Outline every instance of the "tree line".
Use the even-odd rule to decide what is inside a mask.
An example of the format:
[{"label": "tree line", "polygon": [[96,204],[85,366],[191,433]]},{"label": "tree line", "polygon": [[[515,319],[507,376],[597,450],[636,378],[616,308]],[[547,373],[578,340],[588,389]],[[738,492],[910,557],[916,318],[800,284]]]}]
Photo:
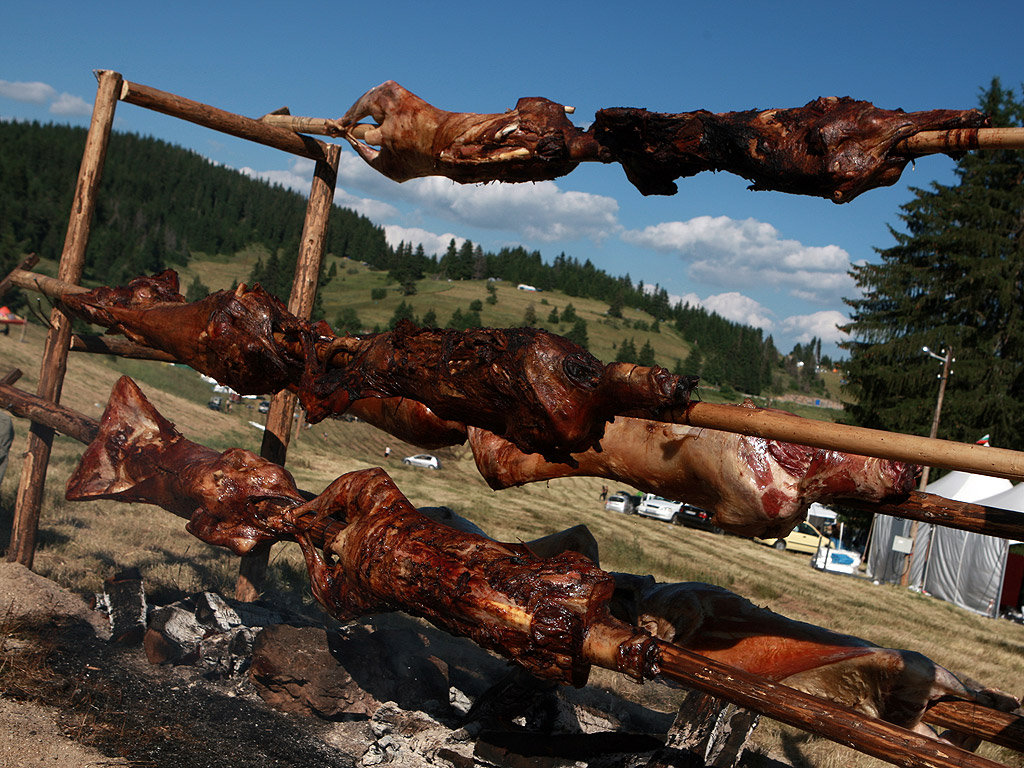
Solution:
[{"label": "tree line", "polygon": [[[254,244],[262,244],[270,255],[242,279],[259,282],[281,298],[287,298],[301,236],[306,204],[305,196],[213,163],[196,153],[154,138],[115,132],[110,142],[86,259],[85,281],[118,285],[136,276],[188,264],[195,254],[231,254]],[[333,207],[327,229],[326,251],[388,272],[407,294],[415,291],[415,282],[429,275],[455,280],[494,278],[607,302],[612,318],[626,306],[649,313],[659,324],[671,324],[694,345],[689,359],[678,363],[710,384],[727,384],[754,395],[769,389],[784,359],[761,330],[735,323],[699,307],[672,303],[665,288],[606,273],[589,261],[561,254],[548,263],[539,251],[510,246],[493,253],[467,240],[458,245],[453,239],[444,253],[434,257],[407,243],[389,247],[383,229],[352,210]],[[1,122],[0,127],[0,273],[5,274],[29,251],[55,259],[61,250],[86,135],[84,128],[34,122]],[[16,307],[20,300],[16,292],[0,299]],[[204,285],[188,286],[192,294],[202,295]],[[574,328],[574,335],[585,339],[585,328]],[[629,346],[619,355],[630,357]]]}]

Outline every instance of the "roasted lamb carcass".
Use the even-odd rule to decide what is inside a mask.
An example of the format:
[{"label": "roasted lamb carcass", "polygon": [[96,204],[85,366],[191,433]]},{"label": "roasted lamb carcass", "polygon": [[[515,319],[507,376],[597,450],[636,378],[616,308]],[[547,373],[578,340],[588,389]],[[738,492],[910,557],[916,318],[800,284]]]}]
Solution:
[{"label": "roasted lamb carcass", "polygon": [[[462,182],[548,180],[572,171],[578,161],[619,162],[629,179],[644,194],[676,194],[675,179],[707,171],[728,171],[753,181],[752,189],[820,196],[841,204],[870,189],[895,183],[912,157],[896,149],[902,141],[922,131],[976,128],[989,124],[977,110],[934,110],[909,113],[884,109],[851,98],[823,97],[798,108],[755,110],[717,114],[702,110],[685,113],[657,113],[635,108],[600,109],[592,126],[586,132],[569,123],[558,105],[544,99],[522,99],[514,110],[498,115],[447,112],[434,107],[390,80],[364,94],[337,124],[353,146],[372,167],[396,181],[436,174]],[[355,124],[367,115],[377,122],[362,134],[374,148],[354,137]]]},{"label": "roasted lamb carcass", "polygon": [[516,661],[536,675],[579,685],[585,682],[591,662],[640,677],[653,675],[654,652],[651,637],[612,618],[608,612],[615,581],[586,557],[567,550],[552,557],[539,557],[528,545],[502,543],[439,523],[414,508],[382,469],[361,470],[340,477],[321,494],[308,502],[284,469],[240,448],[220,454],[187,440],[151,406],[131,379],[122,378],[113,391],[95,441],[89,446],[66,488],[69,501],[105,498],[158,505],[190,520],[186,528],[198,538],[243,554],[262,541],[297,540],[307,558],[314,595],[332,615],[347,618],[371,612],[402,610],[425,618],[454,635],[465,636]]},{"label": "roasted lamb carcass", "polygon": [[343,414],[354,402],[368,398],[405,398],[419,402],[429,410],[410,416],[414,408],[400,412],[364,407],[379,422],[407,430],[425,429],[447,440],[456,440],[461,424],[478,426],[505,436],[526,452],[540,452],[551,460],[572,461],[571,454],[598,444],[606,422],[621,412],[650,416],[686,404],[697,379],[672,375],[660,368],[645,368],[621,363],[603,364],[579,346],[559,336],[534,328],[450,330],[422,329],[404,321],[393,332],[337,338],[325,323],[308,324],[292,316],[276,298],[257,287],[220,291],[191,304],[176,299],[177,279],[172,272],[153,278],[141,278],[124,287],[63,296],[61,302],[72,313],[162,351],[242,393],[261,393],[286,388],[296,391],[311,421]]},{"label": "roasted lamb carcass", "polygon": [[783,536],[802,519],[811,503],[839,498],[855,498],[875,501],[903,496],[913,489],[918,468],[901,462],[856,455],[733,433],[619,416],[607,426],[599,447],[572,455],[576,465],[546,461],[542,456],[526,454],[498,435],[470,427],[469,440],[480,473],[492,488],[499,489],[565,476],[599,476],[672,499],[681,499],[714,513],[714,525],[742,535]]},{"label": "roasted lamb carcass", "polygon": [[[357,153],[377,171],[398,182],[420,177],[438,175],[463,183],[500,181],[514,182],[550,180],[570,173],[579,164],[576,159],[592,142],[566,118],[564,107],[545,98],[521,98],[514,109],[498,114],[455,113],[438,109],[391,80],[362,95],[338,122],[340,129]],[[365,141],[356,138],[352,129],[364,117],[372,117],[377,125],[364,134]]]},{"label": "roasted lamb carcass", "polygon": [[875,107],[870,102],[825,96],[802,107],[716,114],[704,111],[675,114],[655,113],[640,109],[620,108],[599,110],[591,130],[601,149],[622,165],[630,181],[644,194],[673,194],[678,190],[673,180],[706,171],[726,170],[753,181],[752,190],[770,190],[823,197],[842,204],[871,189],[894,184],[912,158],[895,150],[901,141],[921,131],[982,127],[989,123],[977,110],[935,110],[909,113]]}]

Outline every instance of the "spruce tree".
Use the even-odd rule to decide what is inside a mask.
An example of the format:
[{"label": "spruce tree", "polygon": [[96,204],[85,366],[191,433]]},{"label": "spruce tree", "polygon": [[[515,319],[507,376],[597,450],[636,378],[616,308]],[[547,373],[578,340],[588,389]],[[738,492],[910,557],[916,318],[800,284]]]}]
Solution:
[{"label": "spruce tree", "polygon": [[[1024,192],[1024,151],[988,150],[966,154],[956,164],[954,185],[934,183],[927,189],[914,189],[915,198],[900,209],[905,232],[889,227],[897,245],[878,251],[882,263],[857,266],[851,270],[863,295],[846,301],[853,309],[850,323],[844,328],[852,337],[842,345],[851,354],[846,366],[848,390],[856,402],[848,411],[851,421],[864,426],[927,435],[936,403],[940,364],[921,350],[926,346],[937,352],[951,347],[955,360],[946,391],[938,436],[971,443],[988,432],[997,447],[1024,448]],[[1021,125],[1024,106],[995,79],[982,93],[981,106],[996,126]]]}]

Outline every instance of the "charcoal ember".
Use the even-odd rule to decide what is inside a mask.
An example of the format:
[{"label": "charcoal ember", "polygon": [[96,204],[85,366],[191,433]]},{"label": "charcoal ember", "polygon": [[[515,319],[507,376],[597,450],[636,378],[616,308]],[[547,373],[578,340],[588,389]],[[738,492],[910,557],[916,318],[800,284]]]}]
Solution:
[{"label": "charcoal ember", "polygon": [[373,714],[384,701],[395,701],[408,710],[431,709],[448,714],[449,682],[445,663],[423,652],[426,642],[418,633],[410,629],[373,630],[366,626],[356,625],[340,633],[330,633],[318,628],[275,625],[258,633],[253,649],[250,678],[261,698],[277,709],[337,720]]}]

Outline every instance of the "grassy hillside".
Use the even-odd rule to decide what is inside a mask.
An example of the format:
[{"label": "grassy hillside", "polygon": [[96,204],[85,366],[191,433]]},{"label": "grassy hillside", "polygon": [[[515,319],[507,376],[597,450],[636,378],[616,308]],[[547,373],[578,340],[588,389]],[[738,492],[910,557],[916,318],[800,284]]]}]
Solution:
[{"label": "grassy hillside", "polygon": [[[415,450],[362,423],[331,421],[299,430],[289,452],[288,465],[301,487],[317,492],[343,472],[382,464],[416,505],[447,504],[503,540],[525,540],[579,523],[588,524],[601,546],[602,566],[609,570],[652,574],[662,581],[703,581],[721,585],[781,614],[866,638],[883,646],[913,649],[960,673],[1015,693],[1024,693],[1024,626],[983,618],[917,593],[811,569],[808,556],[772,550],[740,537],[723,536],[605,511],[597,496],[602,480],[577,477],[493,493],[483,482],[465,446],[437,451],[445,465],[440,472],[404,467],[399,460]],[[35,570],[75,591],[88,594],[119,568],[139,566],[155,601],[168,600],[198,589],[232,590],[238,561],[225,550],[211,547],[185,534],[181,520],[155,507],[99,502],[71,504],[63,500],[62,488],[83,448],[72,440],[58,436],[47,484]],[[161,412],[169,416],[190,439],[220,448],[235,445],[257,450],[261,432],[249,423],[263,421],[254,408],[237,407],[229,414],[206,409],[210,389],[188,368],[72,354],[63,403],[98,418],[116,376],[130,372]],[[875,766],[881,763],[766,720],[757,730],[756,741],[761,752],[797,765]],[[267,591],[275,599],[310,603],[304,567],[294,544],[275,546]],[[18,332],[0,338],[0,361],[26,371],[20,386],[31,391],[36,382],[44,330],[32,325],[21,342]],[[596,671],[591,681],[667,711],[674,706],[676,693],[657,685],[638,686],[610,673]],[[0,546],[5,546],[28,425],[18,419],[11,468],[0,490]],[[473,285],[439,285],[435,301],[463,302],[472,296]],[[523,306],[524,296],[503,286],[496,310]],[[985,746],[982,753],[1012,766],[1024,766],[1020,756]],[[390,309],[368,302],[359,309],[375,322],[385,321]],[[347,281],[368,281],[356,294],[378,278],[359,269]],[[212,279],[220,267],[210,261],[204,279]],[[391,459],[384,460],[384,447],[392,448]],[[577,309],[594,311],[580,302]]]}]

